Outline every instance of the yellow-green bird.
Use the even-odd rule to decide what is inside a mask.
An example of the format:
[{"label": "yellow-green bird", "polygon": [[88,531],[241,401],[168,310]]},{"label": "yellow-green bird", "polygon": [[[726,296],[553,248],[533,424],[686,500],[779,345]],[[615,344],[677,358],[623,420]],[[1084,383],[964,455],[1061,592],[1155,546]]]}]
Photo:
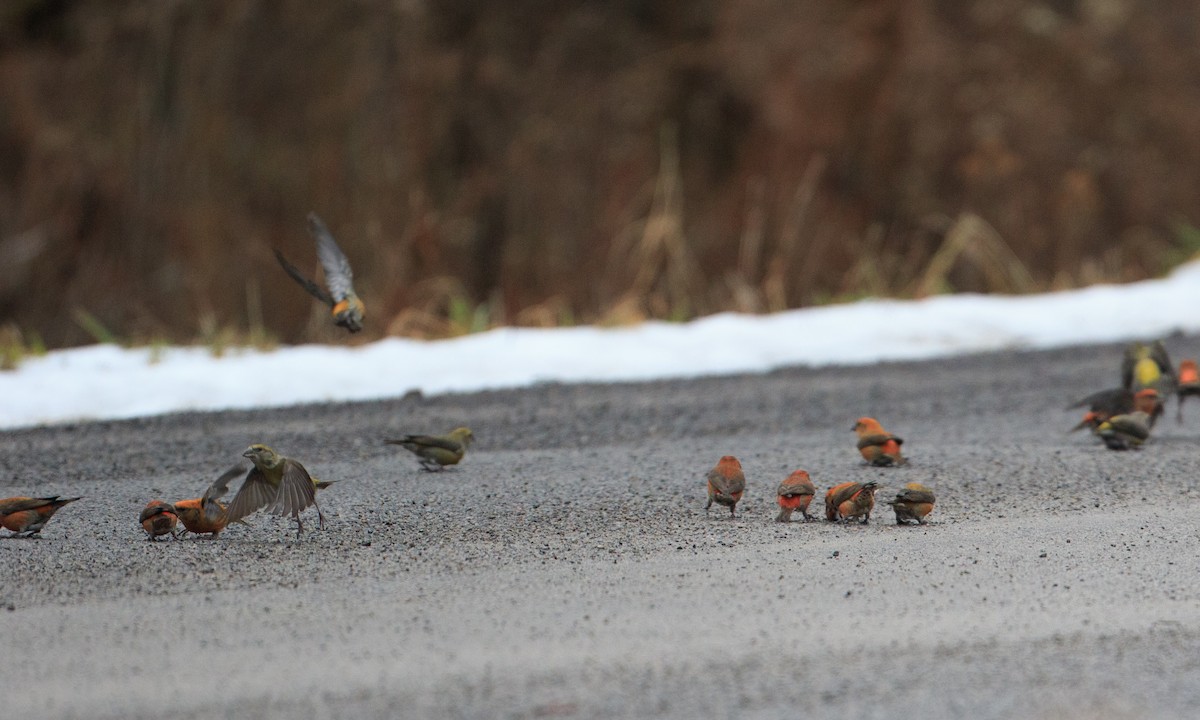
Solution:
[{"label": "yellow-green bird", "polygon": [[227,522],[234,522],[265,507],[267,512],[282,516],[290,514],[297,522],[297,535],[301,535],[303,528],[299,514],[310,506],[318,508],[319,528],[323,529],[323,515],[316,500],[317,483],[299,462],[282,456],[264,444],[253,444],[242,454],[254,464],[237,494],[227,508]]},{"label": "yellow-green bird", "polygon": [[277,259],[285,271],[310,294],[330,307],[335,324],[353,332],[361,331],[366,308],[353,289],[353,274],[348,260],[325,225],[315,213],[310,213],[307,218],[309,231],[316,241],[318,258],[324,271],[327,290],[306,277],[281,254],[280,250],[274,250]]},{"label": "yellow-green bird", "polygon": [[1138,449],[1148,439],[1150,432],[1150,415],[1143,411],[1136,411],[1131,413],[1113,416],[1099,425],[1095,431],[1103,440],[1107,448],[1111,450],[1119,450]]},{"label": "yellow-green bird", "polygon": [[423,469],[427,471],[440,470],[449,465],[455,465],[461,461],[469,445],[475,439],[472,431],[466,427],[459,427],[442,436],[419,435],[406,435],[401,438],[386,440],[387,444],[399,445],[418,456]]}]

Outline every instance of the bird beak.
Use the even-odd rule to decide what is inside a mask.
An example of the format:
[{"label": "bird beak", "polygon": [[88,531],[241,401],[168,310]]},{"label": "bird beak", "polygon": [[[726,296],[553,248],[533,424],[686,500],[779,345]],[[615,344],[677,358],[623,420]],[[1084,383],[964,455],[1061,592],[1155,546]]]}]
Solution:
[{"label": "bird beak", "polygon": [[252,458],[254,454],[254,452],[253,448],[248,448],[244,453],[243,451],[242,456],[248,458]]}]

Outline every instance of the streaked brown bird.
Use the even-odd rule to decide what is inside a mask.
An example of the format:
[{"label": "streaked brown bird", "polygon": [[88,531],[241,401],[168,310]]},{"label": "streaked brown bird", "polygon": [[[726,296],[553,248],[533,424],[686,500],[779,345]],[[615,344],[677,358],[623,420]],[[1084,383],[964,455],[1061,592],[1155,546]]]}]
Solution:
[{"label": "streaked brown bird", "polygon": [[868,417],[863,417],[858,419],[853,429],[858,436],[857,448],[865,461],[873,466],[897,466],[905,463],[900,447],[904,441],[900,438],[886,431],[876,419]]},{"label": "streaked brown bird", "polygon": [[1177,421],[1183,422],[1182,407],[1185,397],[1200,396],[1200,372],[1195,359],[1186,359],[1181,362],[1178,374],[1177,401]]},{"label": "streaked brown bird", "polygon": [[932,512],[936,499],[932,490],[920,483],[910,482],[903,487],[897,494],[894,500],[887,502],[894,509],[897,525],[907,524],[909,520],[915,521],[918,525],[925,524],[924,518]]},{"label": "streaked brown bird", "polygon": [[71,502],[81,499],[81,497],[63,498],[60,495],[40,498],[18,497],[0,499],[0,525],[18,535],[25,533],[24,537],[33,537],[38,535],[58,509]]},{"label": "streaked brown bird", "polygon": [[174,507],[162,500],[151,500],[139,514],[139,522],[147,534],[149,540],[154,541],[160,536],[169,535],[174,539],[174,533],[178,520]]},{"label": "streaked brown bird", "polygon": [[316,485],[307,471],[299,462],[282,456],[266,445],[254,443],[243,453],[254,465],[227,510],[227,522],[235,522],[262,508],[272,514],[283,516],[290,515],[297,521],[297,536],[302,535],[303,525],[299,513],[311,506],[315,506],[318,512],[319,528],[323,529],[323,515],[316,500]]},{"label": "streaked brown bird", "polygon": [[777,500],[781,509],[777,517],[777,522],[790,522],[793,513],[799,510],[806,521],[813,519],[808,510],[816,491],[808,473],[803,469],[795,471],[782,481],[777,490]]},{"label": "streaked brown bird", "polygon": [[385,440],[387,444],[399,445],[418,456],[422,469],[428,471],[436,471],[450,465],[455,465],[461,461],[474,438],[473,432],[468,427],[459,427],[442,436],[426,435],[406,435],[400,438]]},{"label": "streaked brown bird", "polygon": [[827,520],[847,522],[852,518],[861,517],[861,524],[867,524],[874,506],[874,495],[878,485],[874,482],[863,483],[845,482],[830,488],[827,492],[825,498]]},{"label": "streaked brown bird", "polygon": [[366,308],[354,291],[352,270],[348,260],[325,225],[315,213],[310,213],[307,219],[309,232],[316,241],[318,259],[324,271],[326,288],[322,288],[303,274],[276,249],[275,254],[283,269],[303,288],[314,297],[330,307],[335,324],[353,333],[361,330]]},{"label": "streaked brown bird", "polygon": [[226,506],[218,501],[228,492],[229,482],[246,471],[243,466],[237,465],[226,471],[209,486],[201,497],[183,500],[174,503],[177,514],[186,531],[196,534],[206,534],[213,538],[217,537],[225,528],[229,521]]},{"label": "streaked brown bird", "polygon": [[1096,432],[1103,440],[1107,448],[1111,450],[1119,450],[1138,449],[1148,439],[1150,432],[1150,419],[1148,413],[1141,411],[1136,411],[1132,413],[1113,416],[1098,426]]},{"label": "streaked brown bird", "polygon": [[727,455],[720,458],[715,467],[706,474],[708,501],[705,507],[706,514],[714,502],[730,508],[730,519],[736,518],[735,509],[736,505],[742,498],[745,488],[745,477],[740,463],[736,457]]}]

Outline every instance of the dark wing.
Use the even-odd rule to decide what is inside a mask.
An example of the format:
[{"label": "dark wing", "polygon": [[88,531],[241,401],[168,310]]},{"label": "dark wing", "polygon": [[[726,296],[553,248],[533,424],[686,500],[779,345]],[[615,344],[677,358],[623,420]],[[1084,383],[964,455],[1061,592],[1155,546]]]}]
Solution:
[{"label": "dark wing", "polygon": [[1122,387],[1128,389],[1132,387],[1134,370],[1138,360],[1145,356],[1145,347],[1140,343],[1133,343],[1126,347],[1122,362],[1121,371]]},{"label": "dark wing", "polygon": [[1156,340],[1151,347],[1149,356],[1158,366],[1163,375],[1174,377],[1175,373],[1174,369],[1166,350],[1165,346],[1161,340]]},{"label": "dark wing", "polygon": [[331,307],[334,305],[334,300],[326,290],[304,276],[297,268],[287,261],[280,251],[276,249],[274,252],[277,259],[285,271],[303,288],[309,293],[322,302]]},{"label": "dark wing", "polygon": [[935,503],[935,497],[933,491],[923,490],[906,489],[899,490],[894,502],[919,503]]},{"label": "dark wing", "polygon": [[279,489],[273,501],[266,511],[278,515],[297,515],[302,511],[315,503],[315,496],[316,488],[310,475],[300,463],[284,458],[283,473]]},{"label": "dark wing", "polygon": [[1150,431],[1145,413],[1140,412],[1131,414],[1114,416],[1107,422],[1117,431],[1141,440],[1145,440],[1149,437]]},{"label": "dark wing", "polygon": [[227,516],[228,522],[235,522],[246,516],[275,501],[278,494],[277,490],[260,470],[253,468],[249,472],[242,486],[227,509]]},{"label": "dark wing", "polygon": [[233,479],[242,474],[245,470],[243,466],[238,465],[230,468],[211,484],[202,497],[202,503],[206,504],[212,501],[218,500],[227,493],[229,484]]},{"label": "dark wing", "polygon": [[352,280],[353,274],[348,260],[325,225],[315,213],[308,214],[308,230],[316,241],[318,257],[325,273],[325,281],[331,295],[336,301],[340,301],[353,294]]},{"label": "dark wing", "polygon": [[1131,411],[1133,407],[1133,393],[1125,387],[1103,390],[1092,394],[1067,407],[1066,409],[1077,409],[1085,406],[1094,411],[1102,411],[1108,414],[1118,414]]},{"label": "dark wing", "polygon": [[0,516],[7,515],[12,513],[35,509],[49,505],[58,500],[58,496],[43,498],[24,498],[0,502]]},{"label": "dark wing", "polygon": [[418,447],[440,448],[455,453],[463,450],[462,444],[452,439],[445,437],[421,435],[407,435],[400,439],[386,441],[388,444],[411,445]]},{"label": "dark wing", "polygon": [[166,512],[172,512],[173,508],[169,505],[165,504],[159,504],[145,508],[139,515],[139,523],[142,523],[151,518]]},{"label": "dark wing", "polygon": [[903,441],[896,437],[886,433],[882,434],[876,433],[865,435],[860,437],[857,443],[857,449],[862,449],[871,446],[879,446],[884,444],[890,440],[895,440],[900,445]]}]

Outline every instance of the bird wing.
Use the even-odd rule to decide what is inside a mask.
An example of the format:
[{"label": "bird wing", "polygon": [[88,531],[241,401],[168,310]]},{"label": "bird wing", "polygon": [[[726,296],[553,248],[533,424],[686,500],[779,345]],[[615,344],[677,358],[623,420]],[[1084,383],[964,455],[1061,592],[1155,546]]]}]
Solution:
[{"label": "bird wing", "polygon": [[170,512],[174,509],[170,506],[165,504],[160,504],[148,507],[143,509],[139,516],[139,524],[149,519],[163,513]]},{"label": "bird wing", "polygon": [[736,493],[744,491],[745,484],[744,475],[740,473],[727,477],[715,469],[709,472],[707,476],[707,480],[717,491],[720,495],[732,495]]},{"label": "bird wing", "polygon": [[274,252],[278,261],[285,271],[303,288],[310,294],[322,302],[331,307],[335,304],[333,299],[327,291],[305,276],[283,256],[277,248]]},{"label": "bird wing", "polygon": [[246,516],[275,501],[279,491],[269,481],[263,472],[256,468],[251,468],[242,486],[227,509],[228,522],[235,522]]},{"label": "bird wing", "polygon": [[1075,409],[1086,406],[1093,411],[1102,411],[1108,414],[1119,414],[1131,411],[1133,407],[1133,396],[1131,391],[1123,387],[1099,391],[1084,398],[1071,405],[1067,409]]},{"label": "bird wing", "polygon": [[217,500],[224,496],[228,491],[228,487],[230,482],[245,471],[243,466],[237,465],[232,467],[224,473],[210,485],[203,495],[202,502],[204,504]]},{"label": "bird wing", "polygon": [[16,498],[0,502],[0,516],[7,515],[13,513],[35,509],[49,505],[58,500],[58,496],[43,498]]},{"label": "bird wing", "polygon": [[453,453],[459,452],[463,450],[463,445],[459,442],[447,437],[422,435],[407,435],[400,439],[387,441],[388,444],[411,445],[418,447],[426,447],[443,449]]},{"label": "bird wing", "polygon": [[815,495],[815,489],[810,483],[788,483],[785,481],[780,484],[777,490],[777,495],[782,496],[790,496]]},{"label": "bird wing", "polygon": [[315,503],[316,488],[311,476],[301,464],[285,457],[281,482],[273,501],[267,509],[270,513],[278,515],[295,515]]},{"label": "bird wing", "polygon": [[1134,371],[1135,366],[1139,360],[1145,357],[1147,352],[1145,346],[1140,343],[1134,343],[1127,346],[1123,357],[1121,369],[1122,387],[1127,389],[1132,387]]},{"label": "bird wing", "polygon": [[890,441],[894,441],[898,444],[902,444],[904,440],[888,433],[874,433],[861,436],[857,443],[857,449],[862,449],[871,446],[880,446]]},{"label": "bird wing", "polygon": [[348,260],[325,225],[315,213],[311,212],[308,216],[308,230],[316,241],[318,257],[325,273],[325,281],[331,295],[336,301],[340,301],[353,294],[352,280],[353,274]]},{"label": "bird wing", "polygon": [[1134,414],[1118,415],[1110,418],[1108,422],[1112,428],[1117,431],[1138,439],[1143,440],[1149,438],[1150,430],[1145,413],[1132,413]]},{"label": "bird wing", "polygon": [[929,503],[931,504],[935,502],[935,497],[933,491],[923,490],[917,490],[906,488],[898,492],[894,502],[909,503]]},{"label": "bird wing", "polygon": [[1175,374],[1174,369],[1166,350],[1165,346],[1161,340],[1157,340],[1152,345],[1149,356],[1158,366],[1162,374],[1174,377]]}]

